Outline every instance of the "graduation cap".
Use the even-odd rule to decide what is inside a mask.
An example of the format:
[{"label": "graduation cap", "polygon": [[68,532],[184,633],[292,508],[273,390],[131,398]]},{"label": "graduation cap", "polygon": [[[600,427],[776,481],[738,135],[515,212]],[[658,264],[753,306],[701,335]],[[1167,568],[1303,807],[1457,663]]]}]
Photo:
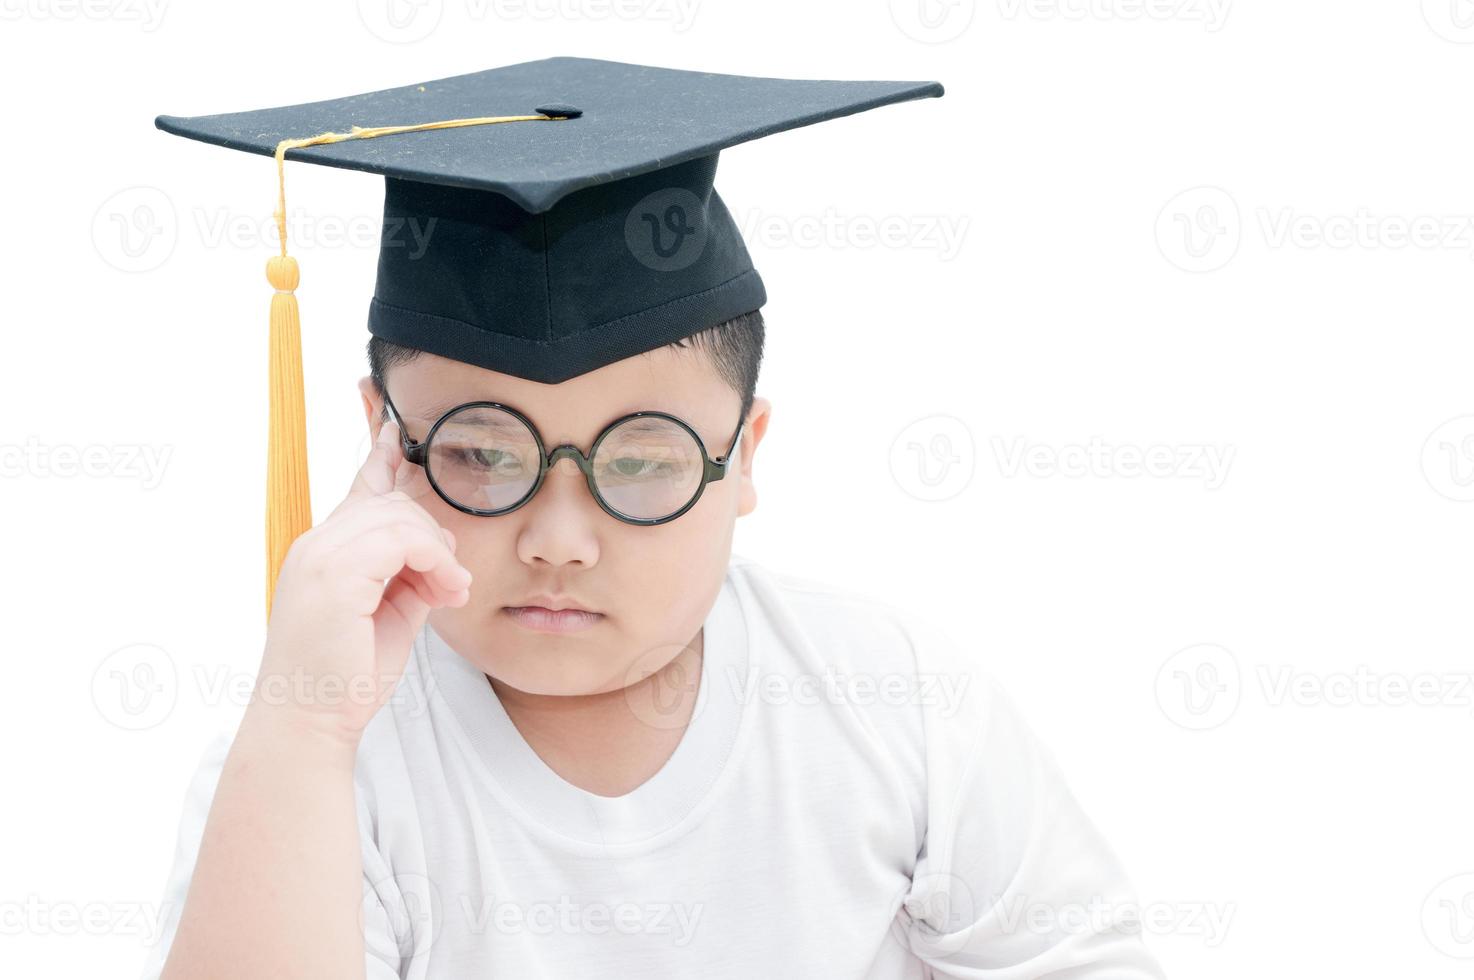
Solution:
[{"label": "graduation cap", "polygon": [[538,382],[554,384],[678,340],[763,306],[767,295],[736,225],[713,186],[718,151],[753,139],[898,102],[944,94],[938,82],[780,79],[677,70],[586,58],[557,57],[319,102],[215,115],[156,117],[157,128],[186,138],[276,158],[280,254],[267,261],[267,277],[276,291],[271,302],[267,539],[267,615],[281,563],[294,537],[311,527],[295,260],[286,253],[284,161],[294,160],[385,176],[384,225],[367,328],[384,340]]}]

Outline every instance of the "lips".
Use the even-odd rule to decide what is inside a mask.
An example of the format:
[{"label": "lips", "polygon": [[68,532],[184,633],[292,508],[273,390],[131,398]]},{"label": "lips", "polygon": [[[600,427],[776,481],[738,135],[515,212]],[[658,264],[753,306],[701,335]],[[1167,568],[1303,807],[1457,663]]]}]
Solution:
[{"label": "lips", "polygon": [[515,604],[508,604],[508,608],[539,608],[551,611],[561,611],[570,610],[597,613],[580,602],[570,597],[544,594],[530,596]]},{"label": "lips", "polygon": [[552,633],[569,633],[591,628],[603,619],[603,614],[575,608],[555,609],[542,606],[504,606],[504,611],[517,625],[533,631]]}]

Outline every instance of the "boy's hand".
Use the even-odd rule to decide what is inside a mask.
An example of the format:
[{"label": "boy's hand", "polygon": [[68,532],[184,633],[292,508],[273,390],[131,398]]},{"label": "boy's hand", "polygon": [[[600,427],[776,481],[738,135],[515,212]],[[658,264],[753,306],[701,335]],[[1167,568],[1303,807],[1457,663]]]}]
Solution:
[{"label": "boy's hand", "polygon": [[321,523],[298,537],[287,552],[278,578],[260,675],[250,710],[298,723],[355,746],[365,726],[396,687],[415,637],[433,607],[465,605],[472,575],[456,560],[454,536],[400,488],[414,470],[403,458],[398,425],[388,420],[343,502]]}]

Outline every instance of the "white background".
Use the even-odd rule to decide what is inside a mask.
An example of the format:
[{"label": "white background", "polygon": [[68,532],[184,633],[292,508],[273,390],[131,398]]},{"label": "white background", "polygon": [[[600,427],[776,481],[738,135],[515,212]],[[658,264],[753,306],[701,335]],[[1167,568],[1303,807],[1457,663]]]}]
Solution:
[{"label": "white background", "polygon": [[[716,184],[743,226],[769,290],[769,348],[759,389],[776,407],[758,462],[759,510],[738,523],[736,551],[768,564],[923,610],[971,644],[1011,689],[1129,870],[1148,916],[1149,942],[1173,977],[1468,977],[1474,949],[1474,793],[1471,784],[1474,497],[1474,131],[1469,124],[1474,14],[1467,0],[1313,3],[1302,0],[915,0],[803,3],[558,0],[346,4],[0,0],[6,187],[0,441],[6,647],[0,693],[5,787],[0,812],[0,973],[12,977],[132,976],[144,958],[187,778],[209,734],[233,723],[261,650],[268,227],[277,189],[272,161],[163,135],[152,120],[324,99],[565,53],[744,75],[941,80],[948,94],[780,135],[725,152]],[[319,519],[339,500],[366,448],[358,395],[383,179],[300,164],[287,168],[304,325],[314,509]]]}]

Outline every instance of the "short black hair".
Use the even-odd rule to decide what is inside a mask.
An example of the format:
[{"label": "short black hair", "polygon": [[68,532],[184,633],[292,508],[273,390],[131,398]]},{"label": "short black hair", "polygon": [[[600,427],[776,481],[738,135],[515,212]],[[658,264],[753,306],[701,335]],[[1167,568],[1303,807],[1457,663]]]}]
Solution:
[{"label": "short black hair", "polygon": [[[765,327],[761,311],[753,310],[671,343],[669,347],[692,348],[706,352],[717,372],[741,397],[741,418],[746,419],[753,402],[764,347]],[[372,335],[367,344],[367,353],[372,381],[381,399],[385,396],[385,380],[389,368],[413,360],[421,354],[421,350],[392,343]],[[382,420],[388,420],[386,411]]]}]

